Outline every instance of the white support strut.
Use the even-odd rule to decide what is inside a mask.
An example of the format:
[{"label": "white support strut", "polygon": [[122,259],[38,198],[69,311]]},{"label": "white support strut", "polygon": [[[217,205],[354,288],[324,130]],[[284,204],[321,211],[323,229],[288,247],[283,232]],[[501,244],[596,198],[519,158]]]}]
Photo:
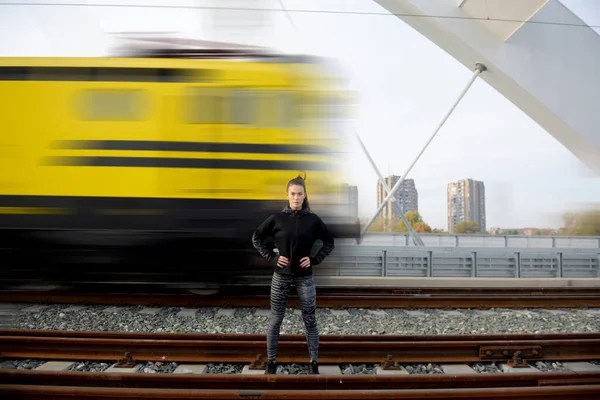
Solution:
[{"label": "white support strut", "polygon": [[[362,149],[379,178],[383,185],[386,191],[386,193],[390,193],[391,189],[383,177],[377,166],[360,137],[355,128],[354,130],[354,134]],[[401,207],[399,203],[393,202],[397,209],[397,211],[406,226],[415,246],[425,246],[422,240],[420,237],[414,230],[405,216]]]},{"label": "white support strut", "polygon": [[394,186],[377,210],[375,214],[371,219],[364,227],[361,233],[361,237],[364,236],[381,211],[399,188],[404,181],[406,177],[431,142],[462,99],[480,74],[487,69],[482,63],[476,63],[475,71],[468,83],[461,93],[458,98],[439,124],[425,145],[400,179]]}]

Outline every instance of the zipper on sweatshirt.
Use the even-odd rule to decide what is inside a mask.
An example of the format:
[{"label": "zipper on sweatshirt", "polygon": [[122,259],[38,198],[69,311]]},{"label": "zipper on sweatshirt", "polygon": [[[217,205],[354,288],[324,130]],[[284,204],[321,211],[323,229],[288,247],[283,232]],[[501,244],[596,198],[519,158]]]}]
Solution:
[{"label": "zipper on sweatshirt", "polygon": [[[295,237],[293,241],[293,247],[291,248],[295,248],[297,244],[298,237],[299,231],[298,223],[299,217],[300,216],[296,215],[294,216],[295,222],[296,232]],[[291,267],[291,271],[293,277],[294,275],[293,265],[293,261],[292,263],[293,255],[291,261],[290,259]]]}]

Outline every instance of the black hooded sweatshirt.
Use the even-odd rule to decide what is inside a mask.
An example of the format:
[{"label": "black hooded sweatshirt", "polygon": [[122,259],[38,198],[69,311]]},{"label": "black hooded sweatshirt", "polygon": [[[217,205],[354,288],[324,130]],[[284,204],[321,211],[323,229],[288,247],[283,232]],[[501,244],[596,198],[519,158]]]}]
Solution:
[{"label": "black hooded sweatshirt", "polygon": [[[276,272],[284,275],[303,276],[312,275],[312,267],[320,264],[331,252],[334,248],[334,240],[329,230],[322,220],[308,209],[294,210],[287,206],[280,212],[270,216],[253,232],[252,241],[254,246],[262,256],[274,266]],[[272,237],[279,252],[279,256],[266,245],[265,241],[267,237]],[[322,241],[323,245],[317,254],[313,257],[309,256],[317,239]],[[276,265],[280,255],[290,259],[289,265],[283,268]],[[307,268],[300,268],[300,260],[306,256],[310,257],[311,266]]]}]

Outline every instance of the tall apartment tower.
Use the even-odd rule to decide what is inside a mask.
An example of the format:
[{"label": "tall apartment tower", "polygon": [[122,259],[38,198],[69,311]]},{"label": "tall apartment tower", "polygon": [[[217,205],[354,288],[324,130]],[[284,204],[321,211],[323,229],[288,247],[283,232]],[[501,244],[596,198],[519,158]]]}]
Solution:
[{"label": "tall apartment tower", "polygon": [[[400,203],[403,214],[409,211],[418,211],[418,193],[413,179],[405,179],[389,203],[385,205],[381,212],[385,220],[389,221],[392,225],[396,223],[400,220],[400,215],[398,215],[396,206],[391,203],[396,202]],[[380,207],[383,201],[387,197],[387,193],[381,180],[378,180],[377,189],[377,207]],[[401,178],[401,176],[391,175],[384,178],[391,190]]]},{"label": "tall apartment tower", "polygon": [[457,224],[468,221],[474,221],[482,232],[486,232],[485,189],[483,181],[476,181],[472,179],[465,179],[450,183],[447,188],[448,226],[449,233],[453,233]]}]

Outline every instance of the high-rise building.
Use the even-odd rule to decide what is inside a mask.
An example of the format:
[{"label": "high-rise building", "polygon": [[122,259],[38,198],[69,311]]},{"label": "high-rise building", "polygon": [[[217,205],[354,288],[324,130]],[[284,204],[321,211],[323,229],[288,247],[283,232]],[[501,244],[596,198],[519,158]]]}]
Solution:
[{"label": "high-rise building", "polygon": [[472,179],[465,179],[450,183],[449,182],[447,190],[448,224],[449,233],[453,233],[457,225],[462,222],[469,221],[475,222],[482,233],[486,231],[485,189],[483,181],[476,181]]},{"label": "high-rise building", "polygon": [[[389,202],[384,207],[381,212],[381,214],[385,220],[391,224],[399,223],[400,217],[397,211],[397,207],[392,203],[396,202],[399,203],[403,214],[405,214],[409,211],[418,211],[418,193],[413,179],[405,179]],[[378,180],[377,187],[377,207],[380,207],[383,201],[387,197],[387,193],[381,180]],[[383,178],[391,190],[394,186],[401,178],[401,176],[391,175]]]}]

